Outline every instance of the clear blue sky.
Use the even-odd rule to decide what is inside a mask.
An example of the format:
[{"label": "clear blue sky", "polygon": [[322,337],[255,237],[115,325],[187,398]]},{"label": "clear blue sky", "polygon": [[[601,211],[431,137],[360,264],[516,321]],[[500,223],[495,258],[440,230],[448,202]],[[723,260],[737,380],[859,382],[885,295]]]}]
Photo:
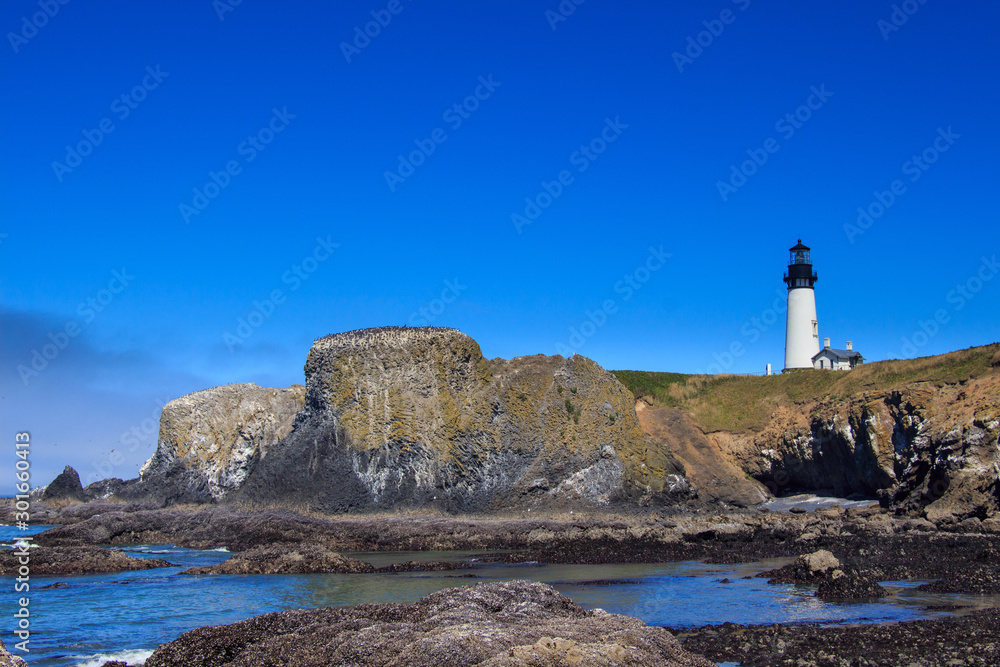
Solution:
[{"label": "clear blue sky", "polygon": [[[613,369],[761,372],[767,362],[782,366],[784,337],[782,272],[796,238],[813,247],[820,333],[841,347],[848,338],[870,360],[937,353],[999,340],[1000,279],[983,259],[997,255],[997,40],[1000,4],[911,0],[894,15],[893,2],[766,3],[759,0],[616,3],[588,0],[563,17],[557,1],[492,3],[350,0],[339,2],[70,2],[11,0],[0,9],[4,141],[2,194],[2,418],[8,443],[17,429],[33,433],[35,483],[47,483],[66,463],[76,466],[86,482],[103,475],[133,477],[154,448],[159,403],[205,387],[246,380],[277,387],[303,381],[304,358],[314,337],[363,327],[424,322],[459,328],[477,340],[488,358],[575,350]],[[857,227],[859,206],[879,215]]]}]

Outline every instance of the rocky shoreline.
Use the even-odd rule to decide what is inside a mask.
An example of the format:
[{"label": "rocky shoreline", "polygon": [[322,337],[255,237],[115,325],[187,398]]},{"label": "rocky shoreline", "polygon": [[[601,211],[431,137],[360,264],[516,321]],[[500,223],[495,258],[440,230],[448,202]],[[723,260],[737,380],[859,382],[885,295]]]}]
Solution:
[{"label": "rocky shoreline", "polygon": [[[129,558],[125,553],[96,546],[169,543],[196,548],[228,547],[235,554],[219,566],[194,568],[183,574],[247,574],[329,572],[381,573],[444,569],[474,570],[479,564],[536,562],[550,564],[642,563],[693,560],[727,564],[777,557],[799,557],[793,564],[760,574],[773,582],[817,586],[817,596],[829,599],[870,598],[883,594],[879,580],[926,579],[923,590],[975,594],[1000,594],[1000,534],[993,520],[937,526],[925,520],[899,516],[879,507],[830,508],[808,513],[732,510],[728,512],[643,510],[612,515],[561,515],[531,518],[525,516],[363,515],[328,517],[286,511],[242,512],[223,506],[163,508],[94,503],[66,507],[50,516],[63,524],[32,537],[41,547],[32,550],[33,563],[92,563],[100,556],[112,564],[127,558],[146,568],[170,565],[166,562]],[[739,626],[731,624],[676,631],[686,650],[712,659],[756,666],[931,665],[997,665],[999,611],[959,611],[957,616],[938,620],[856,627],[825,627],[817,625]],[[616,661],[620,654],[593,640],[610,615],[588,621],[589,634],[531,636],[480,663],[493,665],[566,664],[573,650],[596,651],[593,664],[709,664],[696,662],[660,662],[641,656],[628,663]],[[345,644],[339,633],[355,636],[384,622],[371,604],[349,610],[316,610],[307,627],[328,622],[289,664],[318,665]],[[477,563],[402,563],[381,568],[341,555],[345,551],[441,551],[477,550]],[[148,667],[176,665],[194,641],[230,646],[219,629],[203,628],[163,647]],[[247,620],[243,639],[263,628],[283,628],[306,621],[294,615],[307,611]],[[262,634],[240,646],[249,658],[267,650],[292,650],[280,633],[269,639]],[[435,644],[441,633],[422,621],[420,642]],[[401,649],[401,645],[374,642],[372,656]],[[394,604],[394,627],[406,627],[406,614]],[[75,569],[39,573],[72,574],[96,569]],[[216,665],[240,664],[228,660],[193,664]],[[488,614],[480,619],[484,629],[494,622]],[[488,633],[500,634],[506,620]],[[86,554],[88,558],[69,558],[69,554]],[[961,647],[954,637],[967,637]]]},{"label": "rocky shoreline", "polygon": [[307,516],[289,511],[246,513],[219,506],[151,510],[118,505],[68,507],[58,517],[66,523],[32,537],[35,542],[46,547],[93,547],[97,545],[168,544],[204,549],[224,547],[235,553],[257,548],[276,549],[275,553],[320,548],[333,552],[481,550],[491,562],[538,562],[551,564],[638,563],[697,560],[719,563],[738,563],[776,557],[796,557],[825,548],[844,564],[846,573],[857,572],[874,581],[913,579],[937,580],[925,585],[924,591],[1000,594],[1000,528],[995,520],[950,526],[945,531],[924,520],[896,516],[878,507],[826,509],[810,514],[757,511],[685,514],[650,511],[601,517],[564,515],[550,518],[359,515],[344,517]]}]

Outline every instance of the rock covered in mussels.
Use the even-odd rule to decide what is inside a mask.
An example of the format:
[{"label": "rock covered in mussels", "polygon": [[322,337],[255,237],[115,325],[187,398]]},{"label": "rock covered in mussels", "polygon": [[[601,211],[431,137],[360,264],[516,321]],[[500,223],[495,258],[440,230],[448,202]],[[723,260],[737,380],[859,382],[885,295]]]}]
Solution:
[{"label": "rock covered in mussels", "polygon": [[156,649],[146,662],[146,667],[215,667],[219,665],[279,664],[296,667],[407,665],[413,667],[512,667],[577,665],[651,667],[712,667],[713,663],[682,650],[674,637],[664,629],[646,625],[637,619],[581,608],[549,586],[529,581],[512,581],[449,589],[426,596],[413,604],[365,604],[346,609],[295,610],[269,614],[226,626],[200,628]]},{"label": "rock covered in mussels", "polygon": [[[50,547],[42,546],[30,548],[30,566],[32,575],[73,575],[144,570],[162,567],[170,567],[174,564],[158,559],[132,557],[119,550],[101,548],[94,546],[62,546]],[[19,565],[23,565],[19,559],[19,549],[3,548],[0,552],[0,576],[14,576],[18,571]]]},{"label": "rock covered in mussels", "polygon": [[302,574],[325,573],[370,573],[376,571],[372,565],[356,559],[344,556],[321,545],[309,544],[301,544],[291,547],[286,545],[274,546],[260,546],[235,554],[229,559],[217,565],[194,567],[180,573],[186,575],[209,574]]}]

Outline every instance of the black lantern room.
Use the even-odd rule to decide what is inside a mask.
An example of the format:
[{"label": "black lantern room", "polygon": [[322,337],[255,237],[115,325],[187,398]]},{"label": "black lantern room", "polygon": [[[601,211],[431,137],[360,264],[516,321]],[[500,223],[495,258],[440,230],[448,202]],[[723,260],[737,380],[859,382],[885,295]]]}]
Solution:
[{"label": "black lantern room", "polygon": [[783,276],[789,290],[797,288],[814,288],[814,284],[818,279],[818,275],[813,271],[812,267],[809,247],[804,245],[800,238],[797,244],[789,249],[790,254],[788,270]]}]

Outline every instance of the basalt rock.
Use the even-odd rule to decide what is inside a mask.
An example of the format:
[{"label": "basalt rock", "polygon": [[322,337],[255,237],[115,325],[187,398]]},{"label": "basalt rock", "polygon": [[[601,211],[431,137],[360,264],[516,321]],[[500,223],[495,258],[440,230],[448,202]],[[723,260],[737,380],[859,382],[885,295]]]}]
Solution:
[{"label": "basalt rock", "polygon": [[636,619],[581,608],[549,586],[524,580],[443,590],[427,596],[412,605],[366,604],[347,609],[296,610],[264,615],[227,626],[200,628],[156,649],[144,665],[148,667],[231,667],[262,664],[279,664],[294,667],[407,665],[411,667],[529,667],[582,665],[652,667],[712,667],[713,663],[682,650],[674,637],[664,629],[648,626]]},{"label": "basalt rock", "polygon": [[78,474],[76,470],[70,466],[66,466],[63,470],[44,490],[41,497],[43,501],[62,500],[76,500],[80,501],[85,500],[85,494]]},{"label": "basalt rock", "polygon": [[535,356],[487,361],[475,341],[454,329],[389,327],[328,336],[315,342],[307,359],[305,405],[296,417],[291,434],[274,444],[249,474],[235,499],[251,505],[279,502],[336,512],[429,505],[450,511],[538,507],[604,506],[617,501],[648,503],[673,502],[693,495],[680,464],[666,448],[644,435],[635,416],[633,395],[611,374],[586,357]]},{"label": "basalt rock", "polygon": [[251,383],[222,386],[196,392],[166,403],[161,413],[157,451],[140,470],[140,482],[118,490],[119,497],[152,498],[167,504],[186,502],[209,502],[222,500],[242,485],[251,471],[275,443],[290,432],[295,415],[302,408],[305,391],[301,384],[285,389],[264,388]]}]

